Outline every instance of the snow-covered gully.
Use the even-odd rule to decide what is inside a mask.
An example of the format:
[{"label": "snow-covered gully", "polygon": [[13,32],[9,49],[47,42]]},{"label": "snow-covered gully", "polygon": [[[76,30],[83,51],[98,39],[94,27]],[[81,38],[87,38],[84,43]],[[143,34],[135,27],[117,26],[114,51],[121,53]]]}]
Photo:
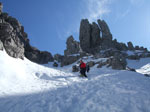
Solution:
[{"label": "snow-covered gully", "polygon": [[[132,61],[128,60],[129,66],[136,68],[139,73],[123,70],[114,70],[105,67],[98,69],[95,67],[92,68],[88,74],[88,79],[84,78],[78,77],[78,73],[71,73],[71,66],[67,66],[63,69],[64,68],[58,68],[57,70],[53,68],[35,64],[26,59],[23,61],[19,59],[15,59],[8,56],[4,51],[0,51],[0,72],[1,70],[0,79],[0,112],[149,112],[150,110],[150,78],[146,77],[140,73],[149,73],[150,66],[149,68],[150,58],[141,59],[140,61]],[[137,62],[139,66],[137,66]]]}]

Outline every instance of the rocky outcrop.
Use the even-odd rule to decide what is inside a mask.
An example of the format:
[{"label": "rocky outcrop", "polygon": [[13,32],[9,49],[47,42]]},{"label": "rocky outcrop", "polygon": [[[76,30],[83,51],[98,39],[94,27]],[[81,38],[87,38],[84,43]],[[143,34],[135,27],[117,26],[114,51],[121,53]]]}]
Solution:
[{"label": "rocky outcrop", "polygon": [[[0,39],[2,42],[5,49],[8,54],[9,55],[15,58],[19,58],[23,59],[24,57],[24,45],[20,38],[19,39],[20,34],[19,36],[18,32],[15,27],[14,27],[8,22],[11,21],[12,18],[11,17],[6,20],[0,16],[0,22],[1,20],[0,27]],[[19,31],[19,26],[17,27],[18,29]]]},{"label": "rocky outcrop", "polygon": [[85,52],[94,54],[94,53],[99,51],[100,50],[99,48],[101,40],[100,37],[100,30],[97,24],[96,24],[94,21],[91,25],[87,19],[83,19],[82,21],[81,19],[80,30],[80,36],[79,34],[80,45],[83,51]]},{"label": "rocky outcrop", "polygon": [[1,13],[0,16],[0,41],[3,43],[1,44],[0,42],[0,45],[3,45],[4,48],[8,54],[9,55],[15,58],[19,58],[24,59],[24,56],[30,60],[37,63],[42,64],[48,63],[49,61],[53,61],[53,57],[52,57],[51,53],[45,51],[41,51],[35,48],[30,45],[27,33],[24,32],[24,27],[20,24],[18,20],[10,16],[6,13]]},{"label": "rocky outcrop", "polygon": [[73,37],[74,36],[69,36],[71,37],[68,37],[66,44],[67,44],[67,48],[64,52],[64,55],[70,55],[79,53],[80,49],[79,42],[75,41]]},{"label": "rocky outcrop", "polygon": [[55,54],[54,56],[54,60],[59,61],[57,62],[62,62],[63,58],[65,57],[59,54]]},{"label": "rocky outcrop", "polygon": [[78,72],[79,71],[79,67],[78,67],[75,65],[73,65],[72,68],[72,72]]},{"label": "rocky outcrop", "polygon": [[135,50],[141,50],[147,52],[148,52],[147,48],[142,47],[144,46],[139,47],[141,46],[135,46]]},{"label": "rocky outcrop", "polygon": [[113,45],[112,48],[116,49],[120,51],[124,51],[128,50],[128,48],[125,43],[121,43],[117,42],[117,39],[115,39],[112,41]]},{"label": "rocky outcrop", "polygon": [[[80,45],[83,52],[96,55],[100,57],[106,57],[113,56],[114,50],[122,51],[133,50],[144,50],[146,52],[149,50],[145,49],[147,48],[136,46],[135,49],[132,43],[133,42],[127,42],[128,46],[124,43],[117,42],[117,40],[116,39],[112,40],[112,35],[107,24],[104,20],[97,20],[98,24],[98,26],[94,21],[91,25],[87,19],[83,19],[82,21],[81,19],[80,30],[79,38],[80,42]],[[104,50],[108,50],[111,49],[115,49],[111,52],[105,52],[105,54],[99,54],[99,52]],[[100,38],[100,34],[102,34],[101,36]]]},{"label": "rocky outcrop", "polygon": [[134,50],[134,46],[133,46],[132,42],[130,42],[126,43],[128,44],[128,49],[130,50]]},{"label": "rocky outcrop", "polygon": [[114,49],[109,49],[101,51],[99,55],[100,56],[96,56],[100,58],[105,58],[113,56],[117,53],[120,54],[124,55],[124,57],[127,57],[128,56],[127,53],[122,52],[119,50],[112,48]]},{"label": "rocky outcrop", "polygon": [[108,60],[109,66],[112,66],[112,69],[122,70],[126,69],[126,65],[127,65],[126,59],[123,55],[116,53],[113,58],[111,58]]},{"label": "rocky outcrop", "polygon": [[69,65],[75,62],[79,59],[80,59],[80,56],[65,56],[62,61],[61,63],[61,67],[68,65]]},{"label": "rocky outcrop", "polygon": [[89,65],[89,67],[93,67],[95,64],[95,62],[94,61],[90,61],[85,64]]},{"label": "rocky outcrop", "polygon": [[91,36],[91,26],[88,20],[89,19],[84,19],[82,20],[81,21],[80,26],[80,30],[79,37],[81,49],[86,52],[90,52],[90,48],[91,44],[90,46]]},{"label": "rocky outcrop", "polygon": [[99,25],[100,30],[102,34],[102,38],[101,49],[105,50],[104,49],[114,48],[115,47],[112,41],[112,35],[110,31],[108,26],[104,20],[99,20],[101,19],[97,20],[97,21]]},{"label": "rocky outcrop", "polygon": [[90,44],[90,48],[92,48],[90,49],[95,48],[100,46],[101,39],[100,38],[100,30],[98,26],[94,21],[91,26],[91,34],[90,41],[91,39]]},{"label": "rocky outcrop", "polygon": [[107,61],[103,62],[101,60],[98,64],[97,68],[101,68],[103,66],[107,65],[109,63]]},{"label": "rocky outcrop", "polygon": [[31,48],[26,50],[25,55],[28,59],[33,61],[34,62],[41,64],[47,64],[45,63],[52,62],[54,60],[52,56],[49,52],[45,51],[41,51],[34,47],[29,47]]},{"label": "rocky outcrop", "polygon": [[112,34],[111,34],[108,26],[104,20],[102,20],[98,19],[97,21],[99,25],[100,29],[102,33],[102,38],[109,38],[107,39],[112,40]]},{"label": "rocky outcrop", "polygon": [[[117,38],[113,40],[112,35],[107,24],[104,20],[97,20],[98,24],[97,25],[94,21],[91,25],[87,19],[83,19],[81,20],[80,29],[79,39],[80,41],[79,46],[80,46],[82,50],[77,50],[76,51],[75,46],[77,42],[74,43],[74,40],[72,36],[67,39],[67,49],[64,54],[66,55],[71,54],[80,54],[80,58],[81,58],[90,54],[94,55],[95,60],[96,59],[101,58],[110,58],[105,62],[101,62],[100,64],[99,62],[97,67],[99,68],[105,65],[109,66],[108,67],[112,66],[113,69],[119,69],[117,70],[126,69],[126,63],[127,65],[126,58],[131,59],[138,59],[143,57],[147,57],[150,56],[144,53],[148,53],[147,49],[143,47],[136,46],[135,48],[132,43],[133,42],[128,42],[127,45],[125,43],[117,42]],[[62,65],[67,65],[72,63],[76,60],[79,58],[73,57],[69,57],[70,58],[69,60],[67,59],[69,58],[65,56],[63,61],[66,63]],[[131,50],[131,51],[136,53],[137,51],[134,50],[141,50],[141,52],[137,55],[129,55],[127,51],[127,50]],[[90,64],[91,67],[97,64],[91,61],[92,62],[88,63],[86,64]],[[70,60],[71,58],[71,61],[69,63],[68,61]],[[78,51],[83,51],[81,52]],[[73,51],[75,52],[72,52]],[[81,55],[82,54],[84,55]]]},{"label": "rocky outcrop", "polygon": [[140,47],[139,46],[135,46],[135,50],[140,50]]},{"label": "rocky outcrop", "polygon": [[119,43],[119,46],[116,46],[117,49],[121,51],[127,51],[128,49],[128,48],[125,43]]}]

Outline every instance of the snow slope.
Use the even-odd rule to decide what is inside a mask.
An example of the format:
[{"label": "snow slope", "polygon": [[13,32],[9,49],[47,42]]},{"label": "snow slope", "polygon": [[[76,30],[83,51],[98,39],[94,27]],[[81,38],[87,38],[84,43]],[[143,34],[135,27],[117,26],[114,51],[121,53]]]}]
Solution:
[{"label": "snow slope", "polygon": [[136,71],[142,74],[146,74],[150,75],[150,58],[143,58],[139,60],[128,60],[128,66],[129,66],[136,69]]},{"label": "snow slope", "polygon": [[[0,112],[150,112],[150,78],[144,76],[139,73],[122,70],[122,71],[117,70],[113,70],[105,67],[98,69],[94,66],[87,75],[88,75],[88,79],[78,77],[78,73],[71,73],[71,66],[67,66],[62,68],[57,68],[57,69],[50,67],[36,64],[26,59],[23,61],[19,59],[15,59],[8,56],[4,51],[0,51]],[[148,63],[150,63],[150,58],[143,59],[138,62],[128,60],[129,66],[137,66],[138,71],[149,73],[150,67]]]},{"label": "snow slope", "polygon": [[61,86],[63,86],[75,81],[79,81],[79,78],[74,76],[73,74],[64,72],[62,71],[51,68],[46,67],[32,62],[26,59],[24,61],[20,59],[16,59],[9,56],[8,56],[6,52],[0,51],[0,73],[1,71],[0,78],[0,92],[1,90],[0,95],[6,94],[7,95],[12,95],[17,93],[21,94],[33,92],[37,92],[42,90],[49,89]]}]

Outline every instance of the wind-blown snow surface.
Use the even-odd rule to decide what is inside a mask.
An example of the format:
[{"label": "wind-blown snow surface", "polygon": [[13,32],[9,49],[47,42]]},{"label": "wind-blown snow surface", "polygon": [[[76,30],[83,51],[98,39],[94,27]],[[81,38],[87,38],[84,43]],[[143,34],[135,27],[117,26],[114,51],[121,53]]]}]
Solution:
[{"label": "wind-blown snow surface", "polygon": [[[150,78],[146,77],[140,73],[125,71],[114,70],[105,67],[98,69],[94,66],[87,75],[88,75],[88,79],[78,77],[78,73],[71,73],[71,66],[61,68],[57,68],[57,69],[35,64],[26,59],[23,61],[19,59],[15,59],[8,56],[4,51],[0,51],[0,112],[150,112]],[[140,65],[140,66],[136,68],[140,71],[145,70],[145,72],[150,69],[149,65],[150,61],[150,58],[149,58],[138,61],[140,62],[128,60],[130,67]]]}]

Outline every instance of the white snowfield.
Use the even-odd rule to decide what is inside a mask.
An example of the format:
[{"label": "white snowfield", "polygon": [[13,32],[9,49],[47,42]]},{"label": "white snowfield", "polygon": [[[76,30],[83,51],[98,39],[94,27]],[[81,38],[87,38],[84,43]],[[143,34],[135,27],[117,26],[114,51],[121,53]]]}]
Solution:
[{"label": "white snowfield", "polygon": [[71,70],[72,65],[61,68],[52,68],[49,63],[47,66],[43,65],[39,65],[32,62],[26,59],[25,60],[17,59],[8,56],[4,51],[0,51],[0,112],[150,112],[150,78],[141,74],[150,74],[150,58],[141,59],[140,61],[134,61],[128,60],[128,66],[135,68],[139,73],[122,70],[113,70],[105,67],[97,69],[95,65],[87,74],[89,79],[78,77],[78,73],[72,73]]}]

